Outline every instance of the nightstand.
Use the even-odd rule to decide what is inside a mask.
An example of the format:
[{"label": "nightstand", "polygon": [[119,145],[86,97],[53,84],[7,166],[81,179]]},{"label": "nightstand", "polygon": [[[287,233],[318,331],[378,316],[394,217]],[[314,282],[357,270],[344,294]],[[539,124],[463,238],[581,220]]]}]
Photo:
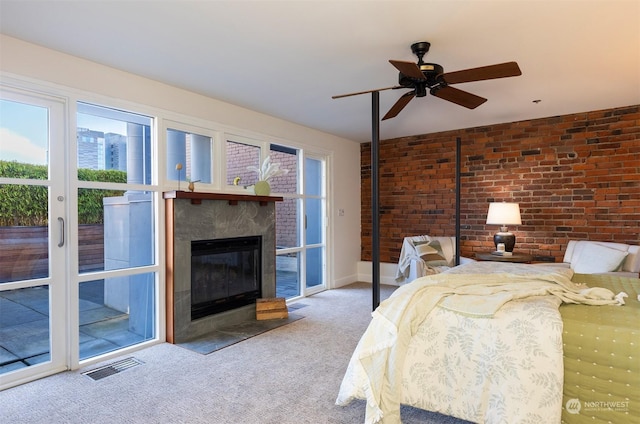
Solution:
[{"label": "nightstand", "polygon": [[495,255],[489,252],[490,253],[476,253],[475,258],[480,261],[510,262],[511,263],[531,263],[533,260],[533,256],[531,255],[520,253],[514,253],[510,256],[505,256]]}]

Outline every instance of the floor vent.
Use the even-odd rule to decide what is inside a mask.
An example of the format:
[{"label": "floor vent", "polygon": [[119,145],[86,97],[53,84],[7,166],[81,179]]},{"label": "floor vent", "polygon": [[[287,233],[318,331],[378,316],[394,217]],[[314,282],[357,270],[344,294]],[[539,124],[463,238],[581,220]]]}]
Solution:
[{"label": "floor vent", "polygon": [[130,357],[102,367],[89,371],[82,373],[83,375],[87,376],[96,381],[115,374],[119,373],[127,369],[143,364],[144,363],[132,357]]}]

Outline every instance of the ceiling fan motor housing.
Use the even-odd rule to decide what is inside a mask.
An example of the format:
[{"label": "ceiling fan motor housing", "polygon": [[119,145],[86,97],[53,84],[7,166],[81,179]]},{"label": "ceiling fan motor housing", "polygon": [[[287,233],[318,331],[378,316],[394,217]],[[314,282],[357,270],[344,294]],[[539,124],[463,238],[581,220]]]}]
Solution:
[{"label": "ceiling fan motor housing", "polygon": [[416,97],[422,97],[426,95],[426,87],[433,88],[436,86],[440,85],[444,82],[439,77],[444,71],[441,65],[433,63],[423,63],[418,64],[419,69],[425,77],[425,79],[419,79],[399,73],[399,86],[410,88],[416,88]]}]

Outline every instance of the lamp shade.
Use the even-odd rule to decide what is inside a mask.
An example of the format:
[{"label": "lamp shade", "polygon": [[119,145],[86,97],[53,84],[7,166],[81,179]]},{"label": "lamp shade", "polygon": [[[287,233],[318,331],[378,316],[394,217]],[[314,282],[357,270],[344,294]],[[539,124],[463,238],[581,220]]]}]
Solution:
[{"label": "lamp shade", "polygon": [[493,225],[499,225],[503,226],[512,225],[522,225],[521,220],[519,204],[518,203],[497,202],[489,204],[489,208],[487,216],[486,224]]}]

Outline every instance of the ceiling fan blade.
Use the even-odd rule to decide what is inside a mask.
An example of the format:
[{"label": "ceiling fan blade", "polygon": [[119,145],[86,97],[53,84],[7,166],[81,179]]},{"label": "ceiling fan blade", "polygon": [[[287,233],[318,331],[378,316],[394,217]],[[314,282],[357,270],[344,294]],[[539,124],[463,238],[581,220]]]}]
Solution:
[{"label": "ceiling fan blade", "polygon": [[446,83],[451,84],[470,82],[484,80],[508,77],[518,76],[522,74],[521,70],[516,62],[507,62],[505,63],[451,72],[442,74],[442,78]]},{"label": "ceiling fan blade", "polygon": [[383,121],[394,117],[398,115],[404,108],[416,95],[415,91],[411,91],[402,95],[382,119]]},{"label": "ceiling fan blade", "polygon": [[371,93],[378,91],[382,91],[392,89],[406,88],[407,87],[397,86],[391,86],[393,87],[388,87],[371,90],[357,92],[332,96],[332,99],[336,99],[346,97],[364,94]]},{"label": "ceiling fan blade", "polygon": [[416,63],[403,61],[389,60],[390,63],[395,67],[403,74],[410,77],[417,79],[426,79],[422,72]]},{"label": "ceiling fan blade", "polygon": [[431,94],[435,96],[449,101],[470,109],[474,109],[483,103],[487,101],[487,99],[459,89],[448,86],[444,86],[440,88],[435,88],[431,90]]}]

